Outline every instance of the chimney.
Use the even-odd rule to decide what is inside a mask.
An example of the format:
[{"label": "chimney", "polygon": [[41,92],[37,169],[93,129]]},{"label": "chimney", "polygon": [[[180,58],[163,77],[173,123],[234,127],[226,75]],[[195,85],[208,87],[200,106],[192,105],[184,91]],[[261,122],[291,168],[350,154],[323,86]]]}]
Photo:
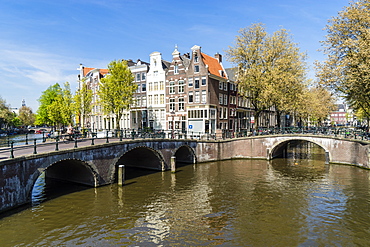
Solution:
[{"label": "chimney", "polygon": [[222,63],[222,55],[218,53],[217,54],[216,53],[214,57],[219,61],[217,62]]}]

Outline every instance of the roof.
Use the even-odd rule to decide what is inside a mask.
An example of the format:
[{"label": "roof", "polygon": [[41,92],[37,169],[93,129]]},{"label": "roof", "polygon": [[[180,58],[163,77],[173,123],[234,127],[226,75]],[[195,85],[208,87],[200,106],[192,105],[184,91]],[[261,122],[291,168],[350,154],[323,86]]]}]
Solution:
[{"label": "roof", "polygon": [[[85,76],[91,71],[96,69],[98,68],[91,68],[83,67],[83,76]],[[103,75],[108,74],[108,69],[98,69],[100,73],[101,74]]]},{"label": "roof", "polygon": [[236,71],[237,72],[235,68],[227,68],[225,69],[227,76],[230,80],[235,82],[237,79],[237,75]]},{"label": "roof", "polygon": [[225,72],[222,76],[220,73],[220,71],[224,71],[223,67],[222,66],[217,59],[207,55],[203,53],[201,53],[203,60],[206,65],[208,65],[208,69],[210,73],[219,77],[221,77],[227,79],[226,74]]}]

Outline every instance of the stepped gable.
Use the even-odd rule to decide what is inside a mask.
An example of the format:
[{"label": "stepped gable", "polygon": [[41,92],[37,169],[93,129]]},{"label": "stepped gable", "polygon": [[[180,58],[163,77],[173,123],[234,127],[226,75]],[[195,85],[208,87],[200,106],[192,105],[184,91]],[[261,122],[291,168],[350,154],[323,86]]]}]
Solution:
[{"label": "stepped gable", "polygon": [[224,72],[224,70],[222,66],[217,59],[210,56],[204,53],[201,53],[202,58],[204,63],[208,66],[208,69],[209,73],[217,76],[220,77],[227,79],[226,74],[226,73],[222,73],[221,75],[220,71],[222,71]]}]

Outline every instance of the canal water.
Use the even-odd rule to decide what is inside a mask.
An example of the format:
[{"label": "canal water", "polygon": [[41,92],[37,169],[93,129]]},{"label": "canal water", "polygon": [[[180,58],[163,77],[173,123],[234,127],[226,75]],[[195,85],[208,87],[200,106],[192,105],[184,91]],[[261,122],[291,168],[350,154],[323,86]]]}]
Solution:
[{"label": "canal water", "polygon": [[[34,190],[34,206],[9,215],[3,216],[0,220],[0,246],[368,246],[370,242],[370,171],[350,166],[338,165],[325,165],[323,151],[316,146],[299,143],[292,143],[289,148],[287,158],[270,161],[258,160],[235,160],[205,163],[180,167],[176,173],[166,172],[153,173],[135,170],[127,170],[126,186],[120,187],[115,184],[98,188],[77,188],[65,185],[43,187],[43,177]],[[65,194],[65,190],[76,189]]]}]

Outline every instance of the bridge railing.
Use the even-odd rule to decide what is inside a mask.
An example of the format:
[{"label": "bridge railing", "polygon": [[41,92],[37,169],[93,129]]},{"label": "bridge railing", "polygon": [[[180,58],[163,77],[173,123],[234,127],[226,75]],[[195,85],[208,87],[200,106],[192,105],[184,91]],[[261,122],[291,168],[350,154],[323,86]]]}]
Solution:
[{"label": "bridge railing", "polygon": [[38,151],[57,151],[61,149],[75,148],[79,147],[112,142],[117,141],[141,139],[186,139],[209,140],[214,140],[238,138],[263,135],[300,134],[320,135],[363,140],[370,140],[370,136],[369,132],[362,129],[337,127],[287,127],[285,128],[263,128],[235,131],[225,130],[215,133],[175,130],[153,130],[133,129],[107,130],[96,132],[84,132],[83,134],[77,133],[70,135],[66,134],[60,135],[49,135],[43,132],[42,137],[30,139],[26,134],[23,139],[15,141],[8,139],[3,147],[0,147],[0,159],[13,158],[17,155],[18,156],[30,154],[37,154]]}]

